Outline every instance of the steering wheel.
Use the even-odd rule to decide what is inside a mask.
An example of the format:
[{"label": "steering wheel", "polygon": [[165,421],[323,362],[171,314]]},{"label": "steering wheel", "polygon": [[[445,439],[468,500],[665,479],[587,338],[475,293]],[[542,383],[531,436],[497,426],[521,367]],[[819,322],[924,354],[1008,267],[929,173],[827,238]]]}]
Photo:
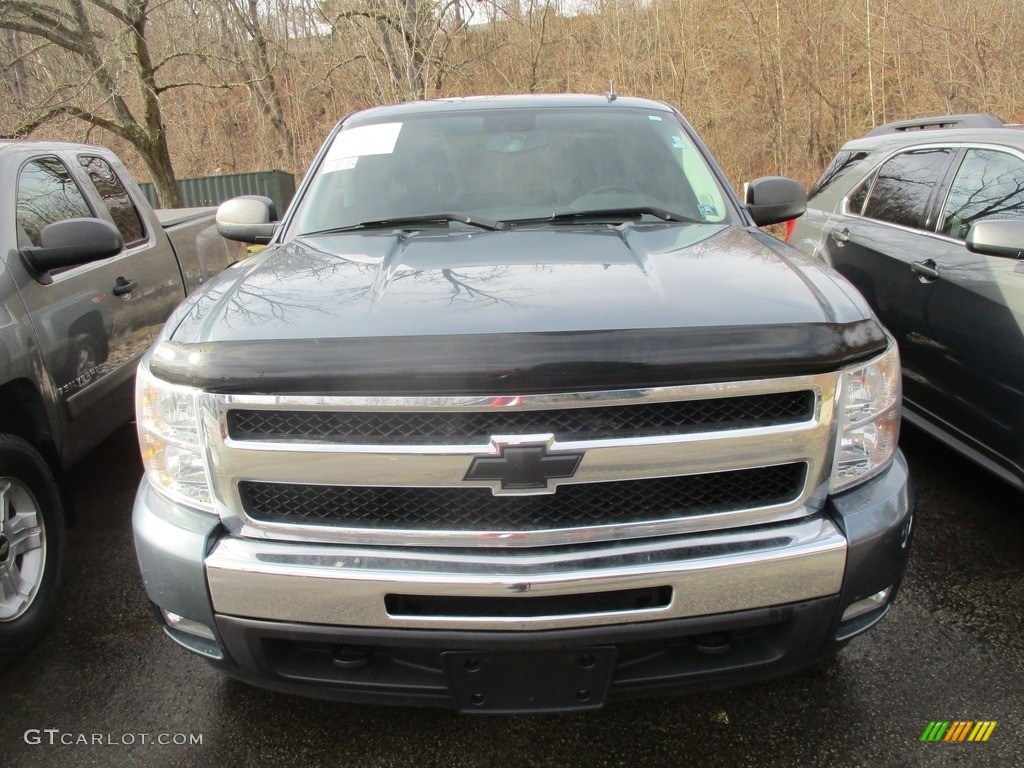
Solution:
[{"label": "steering wheel", "polygon": [[578,199],[592,196],[617,193],[630,193],[639,195],[643,194],[641,191],[629,185],[621,183],[617,183],[599,186],[593,189],[580,196]]}]

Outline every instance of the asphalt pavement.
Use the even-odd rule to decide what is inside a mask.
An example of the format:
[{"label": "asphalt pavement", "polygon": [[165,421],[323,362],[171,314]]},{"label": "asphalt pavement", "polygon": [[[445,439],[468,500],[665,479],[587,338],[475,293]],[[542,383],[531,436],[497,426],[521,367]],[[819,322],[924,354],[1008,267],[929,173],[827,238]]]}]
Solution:
[{"label": "asphalt pavement", "polygon": [[[441,711],[345,705],[265,692],[228,679],[163,636],[150,613],[133,553],[130,514],[140,469],[133,427],[124,427],[72,472],[79,523],[69,531],[64,590],[57,625],[28,656],[0,674],[0,766],[302,766],[510,766],[673,766],[784,766],[791,768],[818,766],[1022,766],[1024,755],[1024,498],[913,429],[905,429],[902,442],[920,494],[909,574],[893,610],[880,625],[851,644],[835,661],[790,677],[741,688],[679,698],[617,704],[593,713],[504,717],[467,716]],[[924,742],[920,738],[931,721],[996,721],[987,742]]]}]

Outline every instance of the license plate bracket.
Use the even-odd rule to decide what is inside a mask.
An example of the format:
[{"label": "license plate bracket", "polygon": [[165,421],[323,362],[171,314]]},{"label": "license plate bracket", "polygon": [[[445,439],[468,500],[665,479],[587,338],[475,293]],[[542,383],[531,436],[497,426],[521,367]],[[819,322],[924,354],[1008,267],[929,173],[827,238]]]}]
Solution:
[{"label": "license plate bracket", "polygon": [[513,713],[518,712],[547,712],[601,708],[606,700],[615,666],[617,652],[614,646],[603,647],[533,650],[471,651],[452,651],[442,653],[442,659],[456,707],[465,712]]}]

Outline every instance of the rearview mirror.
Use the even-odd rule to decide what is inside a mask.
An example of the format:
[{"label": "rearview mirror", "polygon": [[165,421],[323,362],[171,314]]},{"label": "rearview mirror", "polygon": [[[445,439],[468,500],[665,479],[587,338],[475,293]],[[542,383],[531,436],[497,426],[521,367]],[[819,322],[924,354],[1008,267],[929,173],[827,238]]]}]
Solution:
[{"label": "rearview mirror", "polygon": [[773,176],[759,178],[746,184],[745,201],[751,216],[758,227],[779,223],[797,218],[805,213],[807,206],[806,194],[801,184],[791,179]]},{"label": "rearview mirror", "polygon": [[970,226],[966,239],[966,246],[969,251],[990,255],[1013,258],[1021,258],[1024,253],[1024,220],[987,220],[976,222]]},{"label": "rearview mirror", "polygon": [[219,206],[216,215],[216,224],[219,235],[227,239],[253,244],[267,244],[273,237],[277,229],[277,221],[278,217],[275,204],[270,198],[264,196],[248,195],[230,199]]},{"label": "rearview mirror", "polygon": [[105,259],[120,253],[123,248],[123,239],[117,228],[105,220],[93,218],[73,218],[52,223],[44,227],[40,234],[40,247],[21,248],[21,255],[26,264],[40,282],[48,285],[52,280],[48,273],[53,270],[70,267]]}]

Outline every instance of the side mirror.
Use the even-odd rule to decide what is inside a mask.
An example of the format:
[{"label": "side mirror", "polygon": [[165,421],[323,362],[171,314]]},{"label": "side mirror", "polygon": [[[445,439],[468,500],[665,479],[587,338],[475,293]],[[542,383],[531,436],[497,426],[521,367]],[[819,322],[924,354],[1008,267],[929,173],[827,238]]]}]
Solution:
[{"label": "side mirror", "polygon": [[266,196],[249,195],[228,199],[217,208],[216,223],[218,234],[227,239],[253,244],[266,244],[271,240],[277,229],[277,217],[276,207],[272,200]]},{"label": "side mirror", "polygon": [[797,218],[805,212],[807,207],[806,193],[801,185],[794,180],[782,177],[762,177],[746,184],[745,202],[755,224],[760,227],[779,223]]},{"label": "side mirror", "polygon": [[22,258],[40,282],[47,284],[53,282],[48,273],[55,269],[66,268],[105,259],[120,253],[124,246],[122,236],[114,225],[102,219],[90,218],[75,218],[52,223],[44,227],[40,234],[40,247],[29,247],[21,249]]},{"label": "side mirror", "polygon": [[976,222],[970,226],[966,239],[966,248],[970,251],[983,254],[1013,258],[1022,258],[1024,254],[1024,220],[986,220]]}]

